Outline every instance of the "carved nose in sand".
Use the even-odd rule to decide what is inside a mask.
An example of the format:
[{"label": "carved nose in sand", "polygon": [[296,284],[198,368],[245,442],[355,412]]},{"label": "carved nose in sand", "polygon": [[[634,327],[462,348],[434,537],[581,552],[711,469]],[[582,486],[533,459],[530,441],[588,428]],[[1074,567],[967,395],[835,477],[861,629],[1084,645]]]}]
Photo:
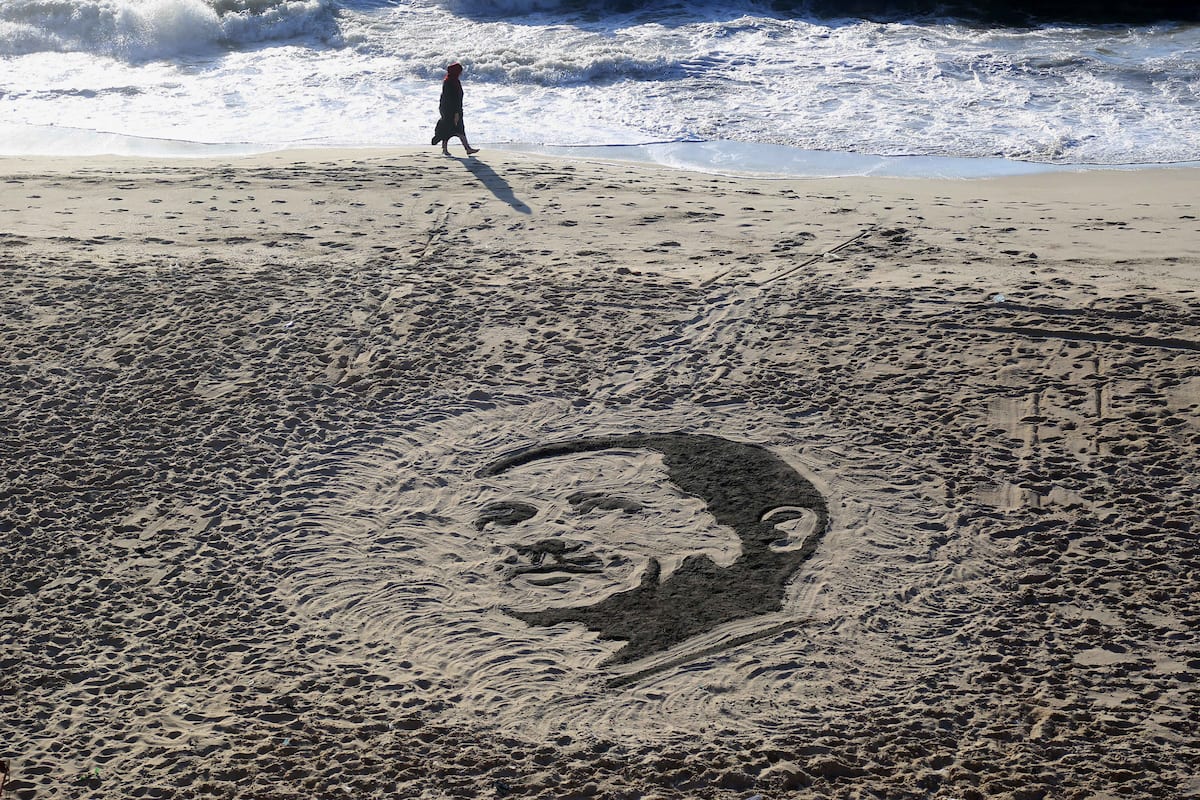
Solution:
[{"label": "carved nose in sand", "polygon": [[584,549],[584,542],[555,538],[541,540],[529,545],[519,545],[515,548],[523,562],[513,569],[512,576],[524,576],[527,581],[539,585],[550,585],[567,581],[575,574],[595,574],[603,571],[603,565],[599,556]]}]

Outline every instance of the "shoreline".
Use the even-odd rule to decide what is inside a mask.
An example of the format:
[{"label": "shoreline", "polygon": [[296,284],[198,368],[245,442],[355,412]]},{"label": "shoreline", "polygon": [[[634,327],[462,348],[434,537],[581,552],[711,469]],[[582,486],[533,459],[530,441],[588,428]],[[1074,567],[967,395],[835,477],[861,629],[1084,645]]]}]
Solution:
[{"label": "shoreline", "polygon": [[[1192,169],[1200,167],[1200,161],[1111,164],[1062,164],[986,156],[880,155],[865,153],[814,151],[785,146],[716,140],[595,145],[549,145],[511,142],[480,145],[496,152],[523,153],[551,158],[596,159],[670,167],[704,174],[777,179],[861,177],[871,176],[890,177],[982,179],[1014,175],[1103,171],[1137,171],[1159,169]],[[0,131],[9,142],[9,152],[0,152],[0,158],[54,158],[75,156],[186,159],[223,159],[292,152],[399,152],[424,150],[418,145],[328,145],[225,143],[211,143],[149,138],[52,126],[0,124]],[[34,140],[19,149],[11,143],[30,138]]]},{"label": "shoreline", "polygon": [[[1132,796],[1188,797],[1197,793],[1191,696],[1200,668],[1189,645],[1200,621],[1193,519],[1200,518],[1200,221],[1192,169],[1050,173],[989,178],[742,178],[644,164],[485,150],[472,159],[407,148],[276,152],[236,158],[0,157],[0,337],[8,362],[0,382],[6,439],[0,578],[1,679],[11,731],[0,743],[16,796],[178,797],[657,797],[665,800],[885,796],[902,800],[1102,796],[1118,784]],[[704,493],[730,498],[744,528],[769,523],[773,552],[816,546],[788,579],[778,611],[755,608],[616,672],[603,666],[623,642],[577,622],[533,626],[505,611],[529,600],[497,575],[521,552],[476,521],[535,489],[565,510],[579,504],[576,462],[513,467],[504,486],[479,480],[496,458],[549,443],[633,433],[701,434],[767,451],[824,503],[746,514],[728,477],[668,470],[663,452],[628,447],[592,473],[620,477],[622,546],[607,564],[628,591],[702,553],[736,555]],[[568,576],[545,587],[572,608],[592,601]],[[829,524],[817,541],[800,512],[827,507]],[[571,518],[568,538],[588,541],[592,523]],[[641,543],[665,550],[651,568]]]}]

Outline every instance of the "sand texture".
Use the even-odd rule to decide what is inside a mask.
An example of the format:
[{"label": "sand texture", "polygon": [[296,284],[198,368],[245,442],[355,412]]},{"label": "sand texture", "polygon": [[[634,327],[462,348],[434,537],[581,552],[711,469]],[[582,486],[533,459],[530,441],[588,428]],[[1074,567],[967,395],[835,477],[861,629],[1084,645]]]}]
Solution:
[{"label": "sand texture", "polygon": [[6,798],[932,798],[1030,800],[1200,799],[1200,548],[1200,242],[1195,171],[1094,172],[969,181],[879,179],[763,180],[488,152],[470,161],[426,151],[286,153],[226,161],[2,159],[0,173],[0,757],[11,767]]}]

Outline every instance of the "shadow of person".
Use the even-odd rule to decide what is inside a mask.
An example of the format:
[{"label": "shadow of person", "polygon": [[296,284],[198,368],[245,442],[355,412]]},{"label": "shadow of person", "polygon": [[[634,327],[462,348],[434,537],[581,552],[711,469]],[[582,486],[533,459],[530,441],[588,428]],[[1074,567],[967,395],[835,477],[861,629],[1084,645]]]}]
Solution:
[{"label": "shadow of person", "polygon": [[459,159],[470,172],[474,175],[499,199],[507,203],[518,212],[528,214],[532,213],[531,208],[516,197],[512,188],[505,179],[487,164],[476,158]]}]

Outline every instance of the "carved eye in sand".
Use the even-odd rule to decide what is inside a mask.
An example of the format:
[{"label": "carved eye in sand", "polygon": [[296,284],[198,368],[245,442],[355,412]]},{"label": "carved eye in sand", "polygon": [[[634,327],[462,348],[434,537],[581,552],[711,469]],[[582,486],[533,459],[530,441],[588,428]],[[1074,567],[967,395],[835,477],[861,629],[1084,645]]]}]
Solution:
[{"label": "carved eye in sand", "polygon": [[572,494],[566,499],[578,512],[585,513],[595,510],[607,511],[612,510],[620,510],[626,513],[635,513],[643,510],[644,506],[640,503],[629,498],[598,491],[580,491]]},{"label": "carved eye in sand", "polygon": [[538,512],[537,508],[530,504],[516,501],[493,502],[483,508],[475,523],[475,528],[482,531],[490,522],[507,527],[517,525],[536,516]]}]

